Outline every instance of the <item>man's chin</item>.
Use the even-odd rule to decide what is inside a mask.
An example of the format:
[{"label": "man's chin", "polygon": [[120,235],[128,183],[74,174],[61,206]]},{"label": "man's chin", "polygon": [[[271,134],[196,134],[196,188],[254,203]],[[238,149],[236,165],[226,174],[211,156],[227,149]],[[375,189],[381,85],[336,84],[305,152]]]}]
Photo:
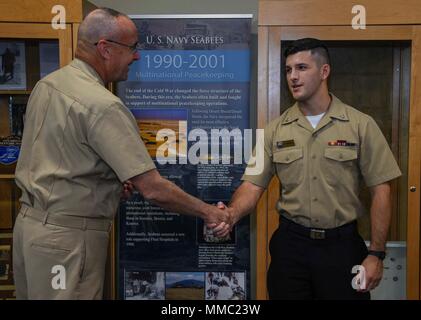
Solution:
[{"label": "man's chin", "polygon": [[299,93],[292,93],[293,98],[297,101],[301,101],[303,99],[303,95]]},{"label": "man's chin", "polygon": [[125,74],[119,77],[118,78],[118,79],[113,82],[117,82],[126,81],[128,78],[128,74]]}]

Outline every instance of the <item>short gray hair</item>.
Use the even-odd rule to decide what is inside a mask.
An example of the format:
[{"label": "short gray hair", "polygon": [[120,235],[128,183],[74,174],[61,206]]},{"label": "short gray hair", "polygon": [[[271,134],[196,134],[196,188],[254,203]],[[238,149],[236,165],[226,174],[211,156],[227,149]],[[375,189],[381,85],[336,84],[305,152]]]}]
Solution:
[{"label": "short gray hair", "polygon": [[95,43],[99,40],[103,38],[108,38],[113,36],[119,33],[117,22],[117,18],[121,16],[129,18],[128,16],[124,14],[113,9],[107,8],[98,8],[88,14],[82,22],[79,28],[78,33],[78,40],[83,40],[91,43]]}]

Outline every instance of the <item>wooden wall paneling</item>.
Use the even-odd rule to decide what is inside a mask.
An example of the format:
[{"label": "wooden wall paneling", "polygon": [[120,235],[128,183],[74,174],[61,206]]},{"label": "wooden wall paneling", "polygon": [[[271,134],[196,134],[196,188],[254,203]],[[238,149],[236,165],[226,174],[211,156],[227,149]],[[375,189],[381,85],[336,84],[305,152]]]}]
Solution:
[{"label": "wooden wall paneling", "polygon": [[412,26],[370,26],[365,30],[359,30],[357,31],[348,26],[316,26],[311,28],[303,26],[299,26],[297,27],[282,27],[282,40],[292,40],[307,37],[321,38],[326,41],[333,40],[410,40],[412,37]]},{"label": "wooden wall paneling", "polygon": [[12,181],[4,179],[0,179],[0,213],[1,211],[0,218],[0,229],[11,229],[13,226],[13,205],[14,205],[12,201],[10,201],[12,194],[12,190],[13,186]]},{"label": "wooden wall paneling", "polygon": [[20,1],[10,0],[0,0],[0,21],[21,22],[50,23],[55,15],[52,11],[52,8],[56,5],[61,5],[65,8],[66,18],[66,23],[81,22],[85,13],[95,8],[92,4],[83,0],[47,0],[27,1],[18,0]]},{"label": "wooden wall paneling", "polygon": [[420,300],[420,294],[421,281],[420,276],[420,236],[419,232],[420,220],[420,184],[419,184],[421,173],[420,167],[421,149],[421,142],[419,138],[411,135],[409,143],[410,145],[409,159],[408,176],[408,188],[412,186],[416,186],[416,192],[408,192],[408,208],[407,241],[407,270],[406,274],[407,294],[407,299],[414,300]]},{"label": "wooden wall paneling", "polygon": [[72,30],[73,46],[73,58],[75,54],[76,53],[77,43],[77,37],[78,31],[80,24],[78,23],[76,23],[72,25]]},{"label": "wooden wall paneling", "polygon": [[0,95],[0,136],[5,137],[10,135],[9,112],[9,104],[8,97],[6,96]]},{"label": "wooden wall paneling", "polygon": [[257,217],[256,222],[256,288],[256,300],[264,300],[268,298],[267,294],[266,277],[268,265],[268,258],[269,254],[268,249],[268,242],[267,227],[268,227],[267,210],[268,194],[266,190],[262,195],[257,205],[256,210]]},{"label": "wooden wall paneling", "polygon": [[[267,190],[262,195],[256,207],[256,292],[256,298],[259,300],[267,299],[266,280],[268,250],[267,235],[267,227],[268,223],[267,218]],[[268,44],[269,30],[265,27],[258,27],[258,88],[257,99],[258,103],[257,118],[257,128],[264,128],[268,118]]]},{"label": "wooden wall paneling", "polygon": [[284,0],[272,1],[259,1],[259,25],[264,25],[268,26],[275,25],[293,26],[318,25],[346,25],[351,27],[352,21],[355,15],[352,11],[353,6],[359,4],[363,5],[366,10],[366,25],[388,25],[411,24],[421,24],[421,19],[420,0],[407,0],[403,1],[389,0],[366,0],[362,1],[346,0],[316,0]]},{"label": "wooden wall paneling", "polygon": [[[268,101],[269,108],[268,109],[268,122],[280,116],[280,105],[281,71],[281,27],[269,27],[269,59],[268,64],[269,68]],[[274,177],[271,182],[268,188],[268,213],[267,211],[268,219],[268,228],[267,232],[269,241],[279,224],[279,215],[276,209],[276,204],[280,196],[280,185],[278,177]],[[268,253],[268,263],[270,263],[270,256]]]},{"label": "wooden wall paneling", "polygon": [[50,24],[21,23],[10,23],[0,22],[0,38],[11,38],[34,39],[55,39],[59,38],[58,34],[58,30],[53,29]]},{"label": "wooden wall paneling", "polygon": [[400,164],[405,173],[399,180],[399,186],[400,190],[399,199],[399,215],[400,213],[399,222],[400,222],[399,231],[400,240],[404,240],[408,241],[407,229],[408,219],[408,172],[409,157],[408,153],[409,149],[409,131],[410,105],[411,61],[411,46],[401,49],[401,67],[400,74],[401,72],[400,109],[400,128],[399,132],[400,136],[399,152]]},{"label": "wooden wall paneling", "polygon": [[60,67],[63,67],[73,60],[73,42],[72,29],[71,25],[67,25],[66,29],[62,30],[61,28],[59,31],[59,36],[60,58]]},{"label": "wooden wall paneling", "polygon": [[29,39],[25,43],[26,65],[26,86],[27,90],[31,91],[34,87],[36,83],[40,80],[40,63],[39,48],[39,44],[37,40],[33,41]]},{"label": "wooden wall paneling", "polygon": [[409,154],[408,181],[408,189],[412,186],[416,187],[416,192],[408,192],[408,207],[407,252],[407,299],[420,299],[420,289],[421,285],[420,278],[420,191],[421,186],[420,183],[421,170],[420,166],[421,160],[421,87],[421,26],[413,26],[413,37],[411,55],[411,66],[410,121]]}]

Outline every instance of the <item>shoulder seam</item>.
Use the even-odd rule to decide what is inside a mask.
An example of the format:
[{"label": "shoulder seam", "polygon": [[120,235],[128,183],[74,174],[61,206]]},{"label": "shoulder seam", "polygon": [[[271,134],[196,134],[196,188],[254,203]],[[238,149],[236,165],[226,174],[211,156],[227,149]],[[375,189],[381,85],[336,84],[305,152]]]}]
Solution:
[{"label": "shoulder seam", "polygon": [[[40,83],[44,84],[50,88],[58,92],[76,102],[80,105],[84,107],[88,112],[93,114],[97,114],[97,112],[95,112],[89,108],[78,99],[75,97],[71,96],[67,94],[43,80],[40,80]],[[112,102],[104,109],[107,109],[116,103],[117,102]],[[72,104],[73,106],[73,103]]]}]

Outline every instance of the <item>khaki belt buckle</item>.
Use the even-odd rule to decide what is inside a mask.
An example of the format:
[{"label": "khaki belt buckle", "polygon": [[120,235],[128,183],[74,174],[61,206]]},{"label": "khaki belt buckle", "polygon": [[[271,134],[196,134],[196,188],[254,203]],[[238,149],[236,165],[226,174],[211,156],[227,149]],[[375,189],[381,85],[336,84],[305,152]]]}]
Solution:
[{"label": "khaki belt buckle", "polygon": [[315,229],[311,229],[310,234],[310,238],[318,240],[327,238],[326,237],[325,232],[325,230]]}]

